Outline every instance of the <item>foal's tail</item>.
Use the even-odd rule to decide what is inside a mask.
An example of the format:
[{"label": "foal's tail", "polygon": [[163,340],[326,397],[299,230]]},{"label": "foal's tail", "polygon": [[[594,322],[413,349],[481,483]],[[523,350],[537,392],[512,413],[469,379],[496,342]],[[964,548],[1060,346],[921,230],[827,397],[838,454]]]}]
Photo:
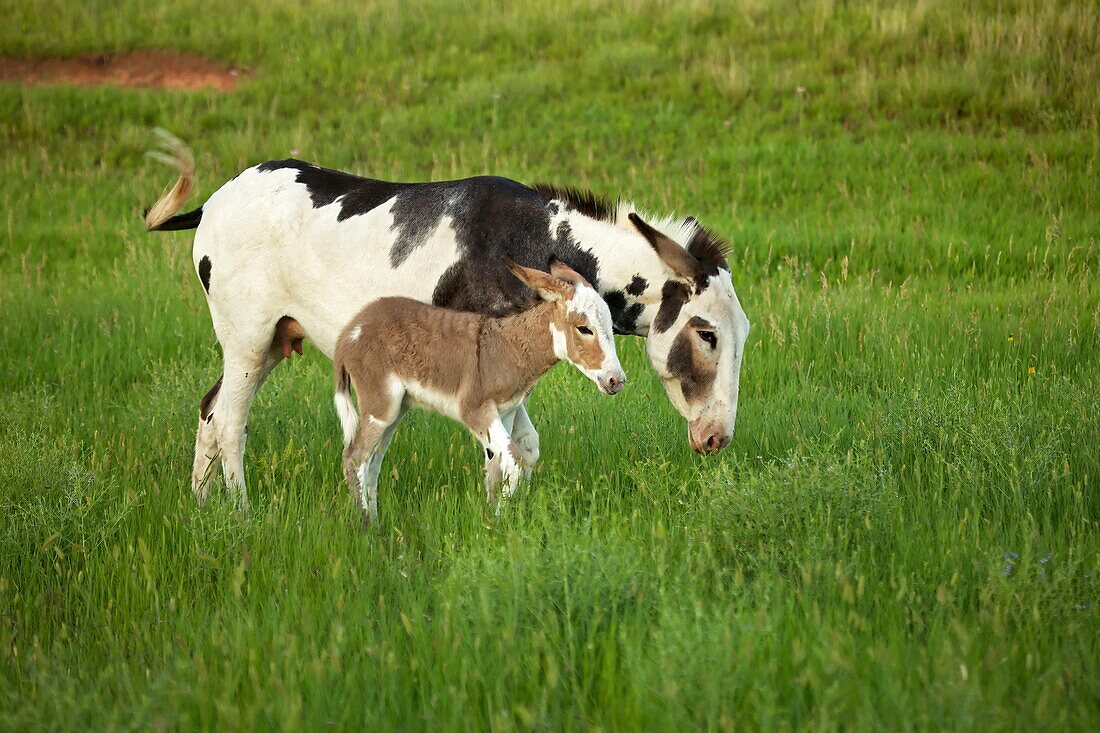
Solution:
[{"label": "foal's tail", "polygon": [[336,388],[334,396],[334,403],[344,434],[344,447],[347,448],[353,440],[358,429],[359,423],[358,411],[351,395],[351,389],[350,378],[346,369],[342,365],[336,364]]},{"label": "foal's tail", "polygon": [[160,231],[190,229],[198,227],[202,214],[202,207],[180,215],[176,215],[193,190],[195,167],[194,158],[189,148],[180,140],[163,129],[157,128],[154,132],[160,139],[160,150],[149,151],[147,155],[178,170],[179,176],[172,188],[164,194],[144,214],[144,223],[149,231]]}]

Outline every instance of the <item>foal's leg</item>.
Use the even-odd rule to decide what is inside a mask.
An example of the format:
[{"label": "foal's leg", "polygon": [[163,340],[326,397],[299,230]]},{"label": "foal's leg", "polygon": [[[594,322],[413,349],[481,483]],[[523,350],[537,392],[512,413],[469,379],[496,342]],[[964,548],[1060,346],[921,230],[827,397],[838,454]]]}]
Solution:
[{"label": "foal's leg", "polygon": [[[487,495],[492,502],[496,489],[503,477],[501,454],[486,446],[485,453],[484,478]],[[505,429],[510,435],[513,431],[513,424],[516,418],[517,411],[513,410],[499,416]]]},{"label": "foal's leg", "polygon": [[[514,492],[522,473],[518,458],[520,452],[511,437],[495,405],[491,403],[474,411],[465,422],[487,451],[492,453],[495,459],[499,455],[501,472],[504,482],[503,497],[510,497]],[[496,485],[487,485],[487,495],[490,502],[496,499]]]},{"label": "foal's leg", "polygon": [[382,464],[387,450],[403,414],[402,411],[391,424],[385,428],[367,463],[360,466],[359,473],[359,478],[366,491],[372,519],[377,519],[377,487]]},{"label": "foal's leg", "polygon": [[[361,508],[364,524],[369,527],[377,518],[377,495],[376,491],[377,471],[374,471],[374,482],[371,481],[371,467],[367,460],[373,461],[373,457],[388,432],[391,436],[397,423],[389,423],[369,415],[361,415],[360,422],[352,441],[343,452],[344,475],[353,497]],[[378,461],[380,471],[381,457]]]},{"label": "foal's leg", "polygon": [[385,452],[402,416],[405,391],[402,385],[394,379],[369,379],[364,382],[353,378],[359,405],[359,419],[355,434],[343,452],[344,475],[352,494],[361,508],[364,522],[368,526],[377,519],[377,481]]}]

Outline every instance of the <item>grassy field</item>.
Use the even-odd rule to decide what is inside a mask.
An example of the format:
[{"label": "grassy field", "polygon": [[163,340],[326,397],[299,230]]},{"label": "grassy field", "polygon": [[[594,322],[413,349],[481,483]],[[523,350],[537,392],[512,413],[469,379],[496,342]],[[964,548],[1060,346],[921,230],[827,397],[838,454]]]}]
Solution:
[{"label": "grassy field", "polygon": [[[0,730],[327,729],[1097,730],[1100,716],[1100,16],[1093,1],[623,2],[373,2],[351,10],[330,2],[154,3],[1,0],[0,54],[41,55],[161,47],[201,53],[247,71],[235,94],[0,86],[0,651]],[[734,282],[753,326],[744,366],[737,435],[720,458],[696,458],[636,339],[618,342],[632,385],[612,401],[563,367],[542,383],[532,403],[545,454],[535,478],[496,522],[481,498],[479,450],[459,428],[439,418],[411,415],[396,438],[380,491],[381,530],[364,534],[341,479],[328,363],[314,351],[278,369],[253,410],[246,463],[255,513],[246,521],[222,493],[200,509],[190,496],[189,477],[198,400],[220,372],[218,350],[191,263],[189,234],[144,234],[138,216],[172,178],[143,155],[156,125],[187,138],[199,156],[200,199],[248,164],[291,155],[379,177],[427,180],[487,173],[576,184],[699,217],[734,243]]]}]

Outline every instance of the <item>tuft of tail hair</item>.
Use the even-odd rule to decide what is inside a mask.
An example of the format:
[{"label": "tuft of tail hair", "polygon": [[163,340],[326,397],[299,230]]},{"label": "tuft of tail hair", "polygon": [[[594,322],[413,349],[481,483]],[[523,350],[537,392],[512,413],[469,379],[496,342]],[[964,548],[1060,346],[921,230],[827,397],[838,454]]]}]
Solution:
[{"label": "tuft of tail hair", "polygon": [[344,436],[344,445],[345,449],[351,444],[358,429],[359,423],[358,410],[351,395],[351,386],[349,374],[341,364],[336,367],[337,383],[334,398],[334,405],[342,427]]},{"label": "tuft of tail hair", "polygon": [[194,189],[195,162],[191,150],[178,138],[160,128],[155,128],[154,133],[159,140],[159,149],[148,151],[146,155],[177,170],[179,175],[174,185],[166,192],[144,213],[144,224],[149,231],[156,231],[189,229],[197,227],[201,219],[202,207],[190,212],[176,216]]}]

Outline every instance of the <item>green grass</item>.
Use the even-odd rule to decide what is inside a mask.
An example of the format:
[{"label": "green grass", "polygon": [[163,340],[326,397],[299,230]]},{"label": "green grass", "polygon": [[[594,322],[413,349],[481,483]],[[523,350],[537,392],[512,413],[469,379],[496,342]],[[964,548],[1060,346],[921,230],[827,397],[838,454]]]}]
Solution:
[{"label": "green grass", "polygon": [[[0,86],[0,381],[0,729],[652,729],[1095,730],[1100,724],[1100,199],[1100,18],[1092,2],[632,2],[609,8],[590,2],[377,2],[352,10],[330,2],[237,3],[215,12],[202,3],[3,2],[0,54],[39,55],[162,46],[205,54],[247,70],[235,95]],[[733,241],[734,282],[751,321],[735,441],[719,458],[696,458],[636,339],[618,342],[632,385],[612,401],[563,367],[544,380],[532,402],[545,453],[536,477],[496,521],[481,499],[479,451],[457,425],[411,414],[386,459],[377,533],[363,533],[340,476],[328,364],[313,351],[278,370],[254,407],[246,462],[255,513],[245,521],[222,493],[198,508],[188,488],[197,402],[219,372],[219,356],[183,234],[146,235],[138,217],[172,176],[143,157],[152,125],[170,128],[195,146],[203,197],[247,164],[292,155],[381,177],[425,180],[487,173],[584,185],[699,217]]]}]

